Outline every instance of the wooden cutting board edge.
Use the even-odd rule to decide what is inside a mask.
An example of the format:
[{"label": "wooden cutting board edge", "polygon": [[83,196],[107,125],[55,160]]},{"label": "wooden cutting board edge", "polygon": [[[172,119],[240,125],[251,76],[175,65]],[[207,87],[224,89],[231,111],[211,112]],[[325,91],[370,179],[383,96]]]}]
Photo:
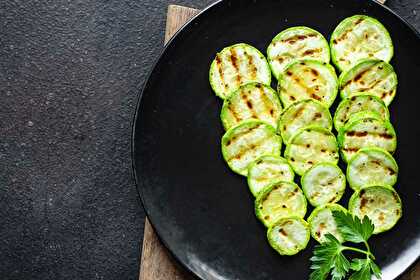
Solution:
[{"label": "wooden cutting board edge", "polygon": [[[174,260],[165,247],[161,243],[154,231],[148,219],[146,218],[145,222],[143,243],[140,267],[139,280],[184,280],[195,279],[187,272]],[[169,41],[172,36],[190,19],[199,12],[199,10],[187,7],[175,5],[168,5],[165,34],[165,44]],[[414,268],[403,276],[402,276],[401,280],[420,280],[420,262]],[[386,0],[378,1],[384,3]]]}]

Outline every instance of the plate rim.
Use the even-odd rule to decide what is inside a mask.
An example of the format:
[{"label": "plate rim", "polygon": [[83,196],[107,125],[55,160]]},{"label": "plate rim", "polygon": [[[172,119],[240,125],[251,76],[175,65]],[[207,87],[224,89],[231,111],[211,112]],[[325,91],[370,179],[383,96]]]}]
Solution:
[{"label": "plate rim", "polygon": [[[145,213],[145,215],[159,240],[170,255],[176,262],[179,265],[197,279],[207,280],[191,267],[182,261],[180,257],[171,249],[169,244],[161,237],[160,231],[156,228],[148,210],[144,196],[141,184],[137,175],[137,168],[135,159],[136,151],[135,145],[136,141],[136,125],[139,119],[140,107],[143,100],[144,93],[149,83],[149,81],[162,57],[177,38],[180,33],[186,32],[186,27],[190,25],[205,13],[219,5],[232,0],[217,0],[204,8],[185,22],[173,35],[163,47],[149,70],[145,80],[140,90],[137,94],[137,97],[135,111],[131,124],[131,142],[130,146],[131,150],[130,154],[132,165],[132,171],[137,192],[141,202],[141,205]],[[390,8],[381,3],[376,0],[368,0],[368,2],[372,3],[381,9],[383,9],[391,14],[395,17],[411,30],[415,34],[418,39],[420,39],[420,32],[410,23],[405,19]],[[416,259],[408,266],[397,275],[395,279],[397,279],[412,268],[420,259],[420,252]],[[348,1],[358,1],[356,0],[345,0]],[[140,262],[141,260],[141,254],[140,256]]]}]

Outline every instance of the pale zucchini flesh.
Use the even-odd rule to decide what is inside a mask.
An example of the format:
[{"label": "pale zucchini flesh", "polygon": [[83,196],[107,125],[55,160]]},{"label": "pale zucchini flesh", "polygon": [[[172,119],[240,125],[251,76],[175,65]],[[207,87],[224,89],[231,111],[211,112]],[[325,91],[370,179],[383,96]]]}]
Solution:
[{"label": "pale zucchini flesh", "polygon": [[223,125],[226,130],[238,124],[242,121],[250,119],[256,119],[264,121],[276,128],[277,126],[277,122],[282,110],[282,106],[276,92],[269,86],[259,83],[251,83],[242,86],[228,97],[224,101],[221,113],[221,118]]},{"label": "pale zucchini flesh", "polygon": [[346,98],[351,97],[362,92],[367,92],[379,98],[388,106],[392,101],[396,95],[398,80],[393,68],[390,64],[380,60],[363,60],[352,68],[345,72],[343,72],[339,79],[341,98]]},{"label": "pale zucchini flesh", "polygon": [[310,238],[309,227],[306,221],[305,221],[300,217],[293,216],[280,219],[273,225],[268,229],[267,234],[267,238],[271,247],[277,251],[281,255],[295,255],[300,251],[306,248]]},{"label": "pale zucchini flesh", "polygon": [[292,216],[304,217],[307,209],[307,204],[305,196],[299,186],[292,182],[280,181],[271,184],[262,190],[257,197],[255,201],[255,209],[256,215],[266,227],[270,227],[281,218]]},{"label": "pale zucchini flesh", "polygon": [[327,205],[320,206],[314,209],[310,216],[309,215],[308,221],[310,228],[311,235],[317,242],[321,243],[326,241],[325,234],[332,234],[335,238],[341,242],[344,242],[343,238],[338,229],[334,218],[332,212],[337,211],[348,212],[345,208],[340,205],[336,204],[325,204]]},{"label": "pale zucchini flesh", "polygon": [[283,111],[279,119],[278,130],[282,137],[284,142],[287,144],[292,136],[300,129],[306,126],[311,125],[315,125],[330,130],[332,129],[332,119],[328,109],[319,102],[311,99],[308,99],[297,102],[293,104]]},{"label": "pale zucchini flesh", "polygon": [[349,204],[349,212],[361,218],[367,215],[374,225],[374,234],[380,233],[391,229],[399,220],[402,214],[402,209],[401,200],[398,194],[392,187],[386,186],[369,186],[355,192],[350,199]]},{"label": "pale zucchini flesh", "polygon": [[281,181],[288,181],[293,182],[294,178],[294,174],[293,170],[287,161],[287,160],[279,156],[270,155],[266,156],[262,156],[252,163],[250,165],[248,169],[248,175],[247,179],[249,188],[253,195],[257,196],[260,191],[267,186],[274,182]]},{"label": "pale zucchini flesh", "polygon": [[271,72],[267,60],[261,52],[248,44],[240,43],[225,48],[217,54],[210,67],[209,76],[210,84],[216,95],[223,99],[224,99],[239,88],[241,85],[252,82],[258,82],[264,84],[270,85],[271,81]]},{"label": "pale zucchini flesh", "polygon": [[293,136],[286,148],[285,152],[285,156],[296,173],[302,176],[307,170],[318,163],[325,162],[337,164],[339,159],[338,147],[335,136],[330,131],[320,127],[314,126],[310,126],[302,129]]},{"label": "pale zucchini flesh", "polygon": [[366,117],[347,124],[341,129],[338,135],[338,141],[340,146],[340,150],[344,161],[348,162],[356,152],[363,148],[372,147],[377,147],[385,150],[392,154],[396,150],[397,142],[396,134],[393,127],[389,121],[385,121],[370,117]]},{"label": "pale zucchini flesh", "polygon": [[330,43],[332,59],[334,64],[342,71],[346,71],[363,59],[377,59],[389,62],[393,55],[393,46],[391,38],[385,27],[376,19],[363,15],[356,15],[345,19],[336,27],[331,36]]},{"label": "pale zucchini flesh", "polygon": [[255,120],[244,121],[227,131],[222,138],[222,153],[225,160],[231,169],[240,175],[247,176],[248,169],[248,165],[261,156],[266,155],[280,155],[282,143],[281,137],[277,135],[275,129],[270,125],[264,122]]},{"label": "pale zucchini flesh", "polygon": [[352,158],[349,162],[347,168],[347,176],[350,187],[355,190],[359,190],[365,186],[376,185],[385,185],[392,186],[397,182],[398,172],[398,166],[394,158],[385,150],[377,148],[365,148],[359,150]]},{"label": "pale zucchini flesh", "polygon": [[334,164],[322,162],[312,167],[302,176],[301,181],[302,188],[306,197],[310,203],[312,205],[316,207],[330,203],[334,203],[340,200],[344,193],[346,185],[346,180],[345,176],[339,167]]},{"label": "pale zucchini flesh", "polygon": [[314,60],[301,60],[288,65],[285,69],[283,75],[279,76],[278,90],[280,98],[284,106],[287,107],[296,102],[306,99],[314,99],[320,102],[327,107],[330,107],[333,103],[337,95],[338,89],[338,80],[334,68],[327,63]]},{"label": "pale zucchini flesh", "polygon": [[364,112],[374,112],[378,114],[383,120],[389,120],[389,113],[388,109],[382,100],[375,96],[366,94],[359,94],[346,99],[342,100],[338,106],[334,115],[334,125],[337,132],[349,121],[350,117],[357,113]]},{"label": "pale zucchini flesh", "polygon": [[307,27],[300,26],[288,28],[274,37],[267,50],[268,60],[274,76],[278,79],[288,64],[303,59],[310,59],[317,60],[322,62],[329,63],[330,59],[330,53],[328,43],[320,32]]}]

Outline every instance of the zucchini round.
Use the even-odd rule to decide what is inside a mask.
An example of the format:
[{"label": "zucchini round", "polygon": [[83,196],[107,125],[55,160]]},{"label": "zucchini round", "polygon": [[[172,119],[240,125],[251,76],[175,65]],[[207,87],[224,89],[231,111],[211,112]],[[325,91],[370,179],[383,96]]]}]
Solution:
[{"label": "zucchini round", "polygon": [[310,203],[315,207],[329,203],[334,203],[339,201],[344,193],[346,185],[346,180],[345,176],[339,167],[335,164],[322,162],[312,167],[302,176],[301,181],[302,188],[306,197]]},{"label": "zucchini round", "polygon": [[243,120],[254,119],[258,119],[266,122],[276,128],[278,119],[282,110],[281,104],[277,94],[271,87],[260,83],[252,83],[241,86],[237,91],[228,96],[224,101],[221,113],[221,118],[223,125],[226,130],[236,125]]},{"label": "zucchini round", "polygon": [[269,243],[271,247],[277,251],[281,255],[295,255],[300,251],[306,248],[310,238],[309,227],[307,222],[300,217],[293,216],[280,219],[268,229],[267,234],[267,238]]},{"label": "zucchini round", "polygon": [[398,172],[398,166],[394,158],[385,150],[378,148],[362,148],[350,160],[347,167],[347,177],[350,187],[355,190],[359,190],[365,186],[374,185],[387,185],[392,186],[397,182]]},{"label": "zucchini round", "polygon": [[342,100],[338,106],[333,119],[336,131],[338,131],[349,121],[350,117],[357,113],[368,111],[378,113],[380,117],[384,120],[389,120],[389,113],[388,109],[382,100],[372,95],[363,94],[361,95],[355,95],[349,98]]},{"label": "zucchini round", "polygon": [[310,126],[302,129],[293,136],[286,148],[285,152],[285,156],[296,173],[302,176],[307,170],[318,163],[325,162],[337,164],[339,159],[338,148],[335,136],[328,130],[317,126]]},{"label": "zucchini round", "polygon": [[311,99],[308,99],[297,102],[293,104],[283,111],[279,119],[278,129],[285,143],[287,144],[292,136],[300,129],[306,126],[311,125],[315,125],[330,130],[332,129],[332,119],[328,109],[319,102]]},{"label": "zucchini round", "polygon": [[267,54],[269,63],[274,76],[278,79],[287,65],[297,60],[304,59],[311,59],[318,60],[322,62],[329,63],[330,59],[330,53],[328,43],[321,33],[308,27],[298,26],[286,29],[274,37],[267,50]]},{"label": "zucchini round", "polygon": [[367,92],[379,98],[388,106],[392,101],[396,94],[398,81],[397,76],[392,66],[386,62],[379,60],[373,60],[364,60],[357,64],[352,68],[346,72],[343,72],[339,79],[341,98],[346,98],[351,97],[361,92]]},{"label": "zucchini round", "polygon": [[338,79],[336,75],[335,70],[331,65],[315,60],[301,60],[288,65],[284,70],[284,74],[279,77],[278,90],[280,98],[284,106],[286,107],[290,106],[294,102],[306,99],[314,99],[320,102],[327,107],[330,107],[333,103],[337,95],[338,89]]},{"label": "zucchini round", "polygon": [[345,19],[336,27],[331,36],[330,43],[332,59],[334,64],[342,71],[346,71],[356,64],[360,60],[369,58],[382,60],[389,62],[393,55],[393,46],[391,38],[385,27],[376,19],[363,15],[356,15]]},{"label": "zucchini round", "polygon": [[308,222],[310,227],[311,236],[317,241],[321,243],[326,241],[325,235],[329,233],[333,235],[335,238],[341,242],[345,241],[344,240],[339,231],[337,225],[331,211],[337,211],[348,212],[345,208],[340,205],[336,204],[327,204],[322,206],[315,208],[308,218]]},{"label": "zucchini round", "polygon": [[284,217],[293,216],[304,217],[307,209],[307,204],[305,196],[299,186],[292,182],[278,181],[264,188],[258,195],[255,201],[255,209],[256,215],[265,226],[268,227],[272,226],[277,220]]},{"label": "zucchini round", "polygon": [[257,196],[260,191],[265,187],[276,181],[288,181],[293,182],[294,178],[294,174],[293,170],[286,160],[279,156],[269,155],[267,156],[263,156],[259,158],[255,161],[249,165],[248,172],[248,177],[247,179],[250,190],[254,196]]},{"label": "zucchini round", "polygon": [[210,84],[216,95],[223,99],[224,99],[239,88],[241,85],[252,82],[259,82],[265,84],[270,85],[271,81],[271,72],[267,60],[261,52],[248,44],[240,43],[224,48],[221,52],[217,54],[210,67],[209,76]]},{"label": "zucchini round", "polygon": [[248,170],[248,165],[261,156],[266,155],[280,155],[282,143],[281,137],[277,135],[275,129],[270,125],[264,122],[256,120],[247,120],[232,128],[227,131],[222,138],[222,153],[225,160],[231,169],[235,172],[246,177]]},{"label": "zucchini round", "polygon": [[381,148],[392,154],[396,149],[397,143],[396,134],[392,125],[389,121],[385,121],[370,117],[366,117],[347,124],[339,131],[338,137],[338,141],[344,162],[348,162],[354,154],[362,148],[373,147]]},{"label": "zucchini round", "polygon": [[401,217],[402,213],[402,206],[400,197],[392,187],[388,186],[368,186],[370,187],[365,187],[360,190],[355,192],[350,199],[349,204],[349,212],[361,218],[367,215],[373,223],[375,228],[373,233],[376,234],[389,230],[396,224]]}]

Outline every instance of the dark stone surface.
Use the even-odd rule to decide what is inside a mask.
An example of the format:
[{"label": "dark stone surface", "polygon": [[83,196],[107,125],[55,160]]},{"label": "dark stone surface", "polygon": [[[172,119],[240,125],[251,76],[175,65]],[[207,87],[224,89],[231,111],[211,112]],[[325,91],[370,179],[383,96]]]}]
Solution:
[{"label": "dark stone surface", "polygon": [[[139,258],[143,230],[144,216],[132,177],[130,153],[131,124],[138,93],[154,60],[158,57],[162,47],[166,8],[169,2],[202,8],[213,0],[168,1],[164,0],[122,1],[77,0],[73,1],[23,1],[1,1],[0,6],[0,218],[0,279],[137,279]],[[387,4],[420,30],[420,3],[416,0],[390,0]]]}]

